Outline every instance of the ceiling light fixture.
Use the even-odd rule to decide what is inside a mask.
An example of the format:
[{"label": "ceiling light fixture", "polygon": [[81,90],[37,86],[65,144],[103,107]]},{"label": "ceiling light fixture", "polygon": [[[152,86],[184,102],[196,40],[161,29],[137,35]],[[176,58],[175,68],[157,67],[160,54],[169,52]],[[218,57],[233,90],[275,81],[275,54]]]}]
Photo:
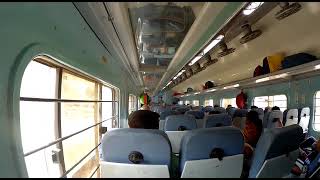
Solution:
[{"label": "ceiling light fixture", "polygon": [[201,59],[202,55],[199,55],[195,57],[188,65],[191,66],[195,63],[200,59]]},{"label": "ceiling light fixture", "polygon": [[220,35],[215,39],[203,50],[203,54],[206,54],[208,52],[221,41],[224,37],[224,35]]},{"label": "ceiling light fixture", "polygon": [[258,83],[267,81],[281,78],[284,78],[288,76],[288,73],[284,73],[282,74],[276,75],[263,78],[259,79],[258,79],[254,82]]},{"label": "ceiling light fixture", "polygon": [[263,4],[265,2],[254,2],[250,3],[243,11],[244,16],[245,15],[249,15],[251,14]]}]

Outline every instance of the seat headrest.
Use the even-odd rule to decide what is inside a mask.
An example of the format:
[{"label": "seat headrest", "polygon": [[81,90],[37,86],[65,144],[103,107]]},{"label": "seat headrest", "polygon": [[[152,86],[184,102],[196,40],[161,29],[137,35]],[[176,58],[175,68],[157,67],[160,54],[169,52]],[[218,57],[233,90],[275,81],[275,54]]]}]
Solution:
[{"label": "seat headrest", "polygon": [[297,124],[298,122],[298,109],[288,109],[284,111],[283,116],[283,125],[287,125],[285,124],[289,121],[293,122],[294,120],[295,122],[293,123]]},{"label": "seat headrest", "polygon": [[143,164],[166,165],[170,167],[171,157],[171,145],[169,140],[167,136],[163,131],[151,129],[139,129],[125,128],[121,128],[108,132],[103,136],[101,144],[102,148],[102,155],[103,161],[121,163],[133,164],[132,160],[129,159],[134,155],[138,157],[142,157],[144,159],[138,163]]},{"label": "seat headrest", "polygon": [[226,109],[222,107],[215,107],[214,110],[219,112],[222,113],[226,113]]},{"label": "seat headrest", "polygon": [[299,122],[300,124],[301,117],[305,117],[310,116],[310,108],[308,107],[303,107],[305,108],[299,108],[298,110],[298,114]]},{"label": "seat headrest", "polygon": [[265,160],[273,158],[282,155],[287,154],[287,153],[298,149],[300,144],[304,140],[302,128],[298,124],[294,124],[289,126],[278,128],[266,129],[262,134],[257,144],[252,158],[252,162],[249,177],[254,177],[259,171],[263,164]]},{"label": "seat headrest", "polygon": [[197,125],[195,117],[191,115],[171,115],[166,118],[164,129],[166,131],[179,131],[179,129],[182,129],[183,126],[183,129],[188,130],[196,129],[197,127]]},{"label": "seat headrest", "polygon": [[209,112],[213,110],[214,108],[211,106],[206,106],[204,109],[205,112]]},{"label": "seat headrest", "polygon": [[221,113],[223,114],[214,114],[206,116],[205,121],[205,127],[207,128],[221,126],[231,126],[232,123],[231,116],[226,113]]},{"label": "seat headrest", "polygon": [[243,135],[239,129],[232,127],[216,127],[214,128],[197,129],[192,131],[187,132],[183,137],[181,142],[180,157],[181,157],[180,162],[180,172],[182,172],[185,162],[188,161],[193,160],[210,159],[210,155],[214,149],[218,148],[222,150],[225,157],[227,156],[231,156],[243,153],[244,143]]},{"label": "seat headrest", "polygon": [[192,115],[197,119],[203,119],[205,114],[204,113],[203,111],[195,110],[190,110],[192,111],[188,111],[184,113],[188,115]]},{"label": "seat headrest", "polygon": [[269,113],[268,117],[267,128],[272,128],[277,127],[277,123],[275,122],[274,121],[275,118],[279,118],[281,123],[282,121],[283,123],[283,114],[281,110],[273,110]]},{"label": "seat headrest", "polygon": [[178,113],[177,112],[173,110],[167,110],[160,113],[160,119],[163,120],[168,116],[170,115],[174,115]]},{"label": "seat headrest", "polygon": [[246,117],[246,116],[248,112],[248,110],[246,109],[237,109],[234,113],[233,118],[236,117]]}]

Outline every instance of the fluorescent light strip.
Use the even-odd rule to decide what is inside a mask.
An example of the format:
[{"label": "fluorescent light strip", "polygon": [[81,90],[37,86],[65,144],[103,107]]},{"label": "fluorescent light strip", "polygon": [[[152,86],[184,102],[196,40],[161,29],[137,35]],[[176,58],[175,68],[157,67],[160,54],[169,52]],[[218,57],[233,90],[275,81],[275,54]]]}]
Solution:
[{"label": "fluorescent light strip", "polygon": [[320,69],[320,64],[318,65],[317,66],[316,64],[315,69]]},{"label": "fluorescent light strip", "polygon": [[197,62],[200,58],[201,59],[202,56],[200,55],[196,56],[188,65],[190,66]]},{"label": "fluorescent light strip", "polygon": [[200,94],[200,92],[196,92],[196,93],[193,94],[195,95]]},{"label": "fluorescent light strip", "polygon": [[220,35],[215,39],[203,50],[203,54],[206,54],[208,52],[216,45],[224,38],[224,35]]},{"label": "fluorescent light strip", "polygon": [[212,90],[208,90],[205,92],[212,92],[217,90],[215,89],[210,89]]},{"label": "fluorescent light strip", "polygon": [[276,75],[263,78],[259,79],[258,79],[254,82],[258,83],[267,81],[276,79],[283,78],[288,76],[288,73],[284,73],[282,74]]},{"label": "fluorescent light strip", "polygon": [[232,88],[239,87],[239,84],[234,84],[236,85],[232,85],[224,87],[223,89],[227,89]]},{"label": "fluorescent light strip", "polygon": [[254,2],[250,3],[243,11],[244,16],[245,15],[249,15],[251,14],[263,4],[265,2]]}]

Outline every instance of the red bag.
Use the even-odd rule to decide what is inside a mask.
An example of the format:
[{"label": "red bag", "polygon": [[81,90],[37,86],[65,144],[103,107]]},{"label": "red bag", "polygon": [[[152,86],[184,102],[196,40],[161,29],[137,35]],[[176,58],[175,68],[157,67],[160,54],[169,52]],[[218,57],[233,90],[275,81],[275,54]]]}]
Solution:
[{"label": "red bag", "polygon": [[246,100],[247,102],[247,98],[246,94],[245,94],[242,92],[236,96],[236,103],[238,107],[238,108],[243,109],[245,106]]},{"label": "red bag", "polygon": [[259,76],[264,74],[264,70],[262,66],[258,65],[255,69],[254,72],[253,77]]}]

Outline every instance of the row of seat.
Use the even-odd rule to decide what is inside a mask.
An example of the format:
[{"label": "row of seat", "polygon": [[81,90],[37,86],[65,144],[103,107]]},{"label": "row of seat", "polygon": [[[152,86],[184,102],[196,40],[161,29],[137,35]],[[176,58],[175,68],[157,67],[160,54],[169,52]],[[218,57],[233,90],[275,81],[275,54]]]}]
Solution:
[{"label": "row of seat", "polygon": [[[169,171],[171,167],[173,148],[168,135],[164,132],[160,130],[140,129],[127,129],[117,129],[106,133],[102,139],[102,146],[101,177],[105,178],[124,177],[161,177],[166,178],[170,177]],[[215,128],[197,129],[185,131],[180,144],[179,159],[179,172],[182,177],[202,177],[206,178],[225,177],[232,177],[239,178],[242,173],[244,141],[243,136],[239,128],[231,127],[213,127]],[[263,133],[257,144],[256,148],[254,152],[249,177],[283,177],[289,173],[298,155],[298,148],[303,139],[303,135],[302,128],[298,125],[294,124],[286,127],[269,129]],[[220,151],[220,155],[215,154]]]},{"label": "row of seat", "polygon": [[[180,107],[171,108],[175,110],[166,110],[160,113],[160,129],[164,131],[164,126],[166,117],[173,115],[180,114],[183,112],[181,111],[177,111],[181,108],[185,110],[184,114],[193,115],[197,120],[198,127],[206,127],[205,123],[206,115],[206,111],[216,110],[223,114],[226,113],[232,118],[232,124],[237,127],[243,129],[245,125],[246,115],[250,109],[239,109],[232,107],[225,109],[220,107],[213,108],[209,106],[204,108],[200,107],[199,110],[187,110],[187,107]],[[273,110],[269,112],[264,113],[263,108],[255,108],[251,110],[258,112],[260,120],[263,120],[263,124],[264,128],[272,128],[277,126],[275,119],[278,117],[285,127],[292,124],[298,124],[302,127],[304,132],[307,132],[310,118],[310,110],[309,106],[304,108],[296,109],[288,109],[283,112],[279,110]],[[206,109],[208,110],[203,110]],[[220,120],[215,120],[218,121]],[[210,121],[213,122],[215,121]]]}]

